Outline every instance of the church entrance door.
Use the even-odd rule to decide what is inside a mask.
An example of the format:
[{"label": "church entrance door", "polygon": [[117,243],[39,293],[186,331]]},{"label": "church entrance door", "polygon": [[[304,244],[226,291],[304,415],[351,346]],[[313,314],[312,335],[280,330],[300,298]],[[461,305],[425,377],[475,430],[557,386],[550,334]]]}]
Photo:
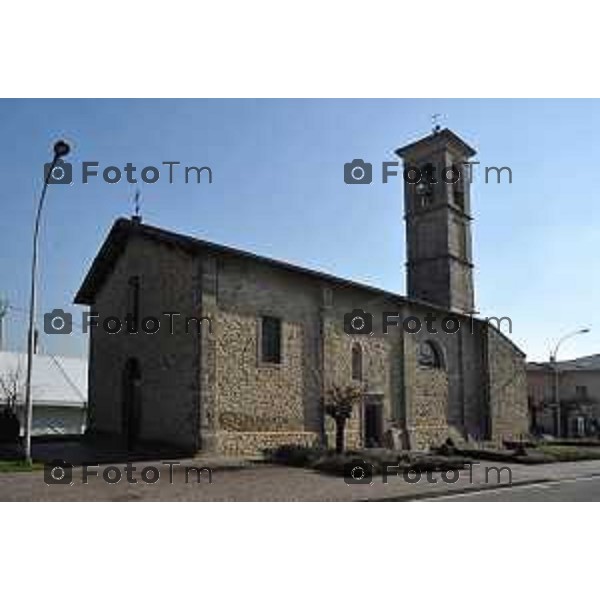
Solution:
[{"label": "church entrance door", "polygon": [[140,396],[141,378],[141,371],[139,362],[136,358],[131,358],[126,361],[123,371],[122,382],[122,426],[121,431],[128,450],[132,450],[138,439],[140,431],[141,411],[141,400]]},{"label": "church entrance door", "polygon": [[383,418],[382,403],[379,401],[366,401],[364,408],[364,442],[366,447],[369,448],[379,447],[383,445]]}]

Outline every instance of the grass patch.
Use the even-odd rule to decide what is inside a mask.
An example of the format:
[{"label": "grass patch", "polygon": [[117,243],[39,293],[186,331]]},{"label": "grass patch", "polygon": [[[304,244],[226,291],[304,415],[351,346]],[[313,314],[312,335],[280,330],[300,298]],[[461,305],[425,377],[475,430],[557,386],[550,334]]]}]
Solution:
[{"label": "grass patch", "polygon": [[0,473],[27,472],[35,471],[43,469],[44,464],[35,462],[31,465],[25,461],[20,459],[15,459],[13,460],[0,460]]},{"label": "grass patch", "polygon": [[600,447],[594,446],[583,446],[579,445],[543,443],[533,448],[522,448],[518,450],[461,448],[453,450],[453,456],[462,456],[474,460],[512,463],[529,465],[588,460],[600,460]]},{"label": "grass patch", "polygon": [[547,457],[553,461],[559,462],[563,462],[585,460],[596,460],[600,459],[600,447],[594,446],[564,445],[560,444],[554,445],[545,444],[538,447],[536,451]]},{"label": "grass patch", "polygon": [[558,438],[551,440],[539,440],[536,445],[538,446],[568,446],[575,447],[596,448],[600,449],[600,440],[596,438]]}]

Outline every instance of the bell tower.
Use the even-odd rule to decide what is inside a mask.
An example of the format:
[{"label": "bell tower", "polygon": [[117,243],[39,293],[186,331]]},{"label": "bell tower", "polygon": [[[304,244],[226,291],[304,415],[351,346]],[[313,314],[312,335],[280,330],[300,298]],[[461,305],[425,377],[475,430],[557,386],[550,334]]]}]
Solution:
[{"label": "bell tower", "polygon": [[407,248],[407,296],[459,312],[467,313],[474,310],[473,270],[471,240],[470,189],[470,168],[464,164],[475,154],[474,150],[450,130],[436,127],[431,135],[395,151],[404,164],[404,196]]}]

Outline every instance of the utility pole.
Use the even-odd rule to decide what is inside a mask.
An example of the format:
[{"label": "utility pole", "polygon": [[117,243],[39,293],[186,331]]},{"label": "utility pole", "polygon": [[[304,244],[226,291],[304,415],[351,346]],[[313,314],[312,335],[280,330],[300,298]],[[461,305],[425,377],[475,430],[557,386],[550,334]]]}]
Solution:
[{"label": "utility pole", "polygon": [[559,393],[559,369],[557,357],[558,350],[563,342],[568,339],[577,335],[591,332],[589,328],[581,328],[564,336],[559,340],[550,356],[550,363],[553,368],[553,402],[556,411],[555,416],[556,421],[555,428],[555,434],[558,438],[562,436],[562,426],[561,422],[562,418],[561,413],[561,409]]},{"label": "utility pole", "polygon": [[70,147],[66,142],[60,140],[54,144],[54,156],[52,162],[47,169],[42,190],[38,204],[35,220],[33,238],[33,247],[31,269],[29,313],[27,349],[27,364],[25,388],[25,424],[24,447],[24,457],[26,462],[31,464],[32,397],[31,383],[36,330],[35,325],[36,301],[36,287],[39,231],[42,210],[49,182],[52,178],[54,169],[58,166],[58,161],[69,153]]},{"label": "utility pole", "polygon": [[4,318],[8,312],[9,306],[8,300],[4,299],[0,299],[0,351],[4,350],[3,349],[3,337],[4,329],[3,331]]}]

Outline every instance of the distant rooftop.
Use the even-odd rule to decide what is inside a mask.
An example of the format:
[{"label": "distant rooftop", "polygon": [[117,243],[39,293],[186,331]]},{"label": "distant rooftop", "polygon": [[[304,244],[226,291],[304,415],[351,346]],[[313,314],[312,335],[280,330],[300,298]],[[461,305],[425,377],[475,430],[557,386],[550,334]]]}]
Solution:
[{"label": "distant rooftop", "polygon": [[[558,361],[558,365],[561,370],[588,371],[600,371],[600,354],[594,354],[566,361]],[[526,366],[531,370],[541,370],[551,368],[552,364],[549,362],[531,362]]]}]

